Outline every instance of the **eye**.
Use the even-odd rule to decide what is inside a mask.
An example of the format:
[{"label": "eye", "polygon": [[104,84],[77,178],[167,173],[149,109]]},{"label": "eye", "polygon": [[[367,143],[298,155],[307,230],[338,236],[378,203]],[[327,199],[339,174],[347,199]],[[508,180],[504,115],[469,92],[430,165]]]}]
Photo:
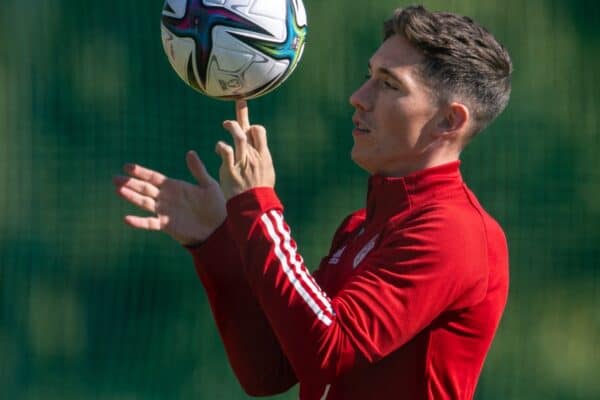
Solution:
[{"label": "eye", "polygon": [[399,89],[387,80],[386,80],[384,81],[383,82],[385,87],[393,90],[397,90]]}]

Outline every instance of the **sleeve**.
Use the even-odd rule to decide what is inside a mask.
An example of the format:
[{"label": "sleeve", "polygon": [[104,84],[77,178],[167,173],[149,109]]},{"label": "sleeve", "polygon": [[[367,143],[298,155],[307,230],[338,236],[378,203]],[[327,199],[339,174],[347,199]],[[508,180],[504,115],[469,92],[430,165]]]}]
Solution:
[{"label": "sleeve", "polygon": [[206,291],[209,303],[230,364],[239,382],[247,394],[254,396],[274,395],[285,391],[298,382],[270,326],[250,289],[243,271],[237,246],[232,240],[226,220],[202,245],[188,249],[192,255],[197,273]]},{"label": "sleeve", "polygon": [[272,189],[258,188],[241,194],[231,199],[227,205],[233,228],[232,233],[241,251],[249,284],[257,298],[300,382],[322,385],[333,382],[335,378],[350,370],[364,367],[376,362],[405,344],[445,310],[464,306],[471,301],[481,300],[485,294],[485,273],[469,266],[456,268],[463,256],[455,244],[457,235],[444,228],[444,221],[426,214],[382,237],[379,246],[366,257],[357,273],[330,300],[309,274],[283,217],[280,203]]}]

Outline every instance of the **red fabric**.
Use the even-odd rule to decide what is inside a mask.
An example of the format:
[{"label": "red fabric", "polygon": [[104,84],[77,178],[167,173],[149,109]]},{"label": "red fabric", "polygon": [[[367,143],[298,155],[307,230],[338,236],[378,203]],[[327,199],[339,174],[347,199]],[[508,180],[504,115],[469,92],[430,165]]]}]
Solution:
[{"label": "red fabric", "polygon": [[225,226],[194,253],[198,272],[207,290],[212,309],[232,365],[244,387],[255,394],[272,394],[285,390],[299,379],[301,399],[471,399],[485,358],[505,305],[508,288],[508,258],[505,238],[500,226],[485,212],[461,179],[458,161],[400,178],[370,177],[367,207],[347,218],[336,233],[329,253],[312,277],[305,267],[283,218],[281,204],[272,189],[256,188],[228,201],[228,220]]},{"label": "red fabric", "polygon": [[238,249],[227,229],[227,224],[222,224],[203,245],[189,249],[192,254],[198,275],[205,288],[214,318],[225,348],[230,364],[240,383],[248,394],[258,396],[284,392],[295,384],[297,380],[272,331],[248,284],[243,272]]}]

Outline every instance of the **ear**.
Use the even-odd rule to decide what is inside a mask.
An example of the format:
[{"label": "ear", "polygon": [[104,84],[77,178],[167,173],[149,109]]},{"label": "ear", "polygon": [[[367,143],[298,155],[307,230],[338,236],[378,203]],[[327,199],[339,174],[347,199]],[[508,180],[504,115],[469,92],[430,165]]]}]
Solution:
[{"label": "ear", "polygon": [[441,118],[436,130],[436,136],[439,138],[456,138],[463,135],[466,131],[470,118],[469,110],[463,103],[453,102],[445,106],[441,111],[442,113]]}]

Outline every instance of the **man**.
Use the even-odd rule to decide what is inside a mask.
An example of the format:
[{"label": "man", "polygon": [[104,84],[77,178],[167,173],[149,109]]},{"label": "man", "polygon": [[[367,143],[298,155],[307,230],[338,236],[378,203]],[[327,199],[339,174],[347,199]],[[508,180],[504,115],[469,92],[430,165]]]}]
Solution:
[{"label": "man", "polygon": [[157,215],[153,217],[126,217],[126,222],[137,228],[163,230],[191,249],[232,368],[247,393],[258,396],[280,393],[300,382],[300,399],[472,399],[477,381],[506,302],[508,286],[508,256],[503,229],[486,213],[461,178],[458,159],[462,149],[506,107],[510,91],[511,62],[508,53],[488,32],[469,19],[448,13],[433,13],[416,6],[397,11],[385,25],[385,40],[370,60],[367,80],[349,99],[355,108],[352,159],[370,174],[366,207],[346,217],[334,236],[330,252],[312,276],[306,268],[282,214],[283,208],[274,191],[275,175],[263,127],[249,125],[246,102],[237,102],[237,120],[223,123],[234,139],[234,148],[220,141],[216,149],[222,158],[219,186],[208,174],[195,153],[188,153],[188,164],[199,185],[176,181],[137,165],[126,165],[128,176],[115,178],[119,193],[127,200]]}]

